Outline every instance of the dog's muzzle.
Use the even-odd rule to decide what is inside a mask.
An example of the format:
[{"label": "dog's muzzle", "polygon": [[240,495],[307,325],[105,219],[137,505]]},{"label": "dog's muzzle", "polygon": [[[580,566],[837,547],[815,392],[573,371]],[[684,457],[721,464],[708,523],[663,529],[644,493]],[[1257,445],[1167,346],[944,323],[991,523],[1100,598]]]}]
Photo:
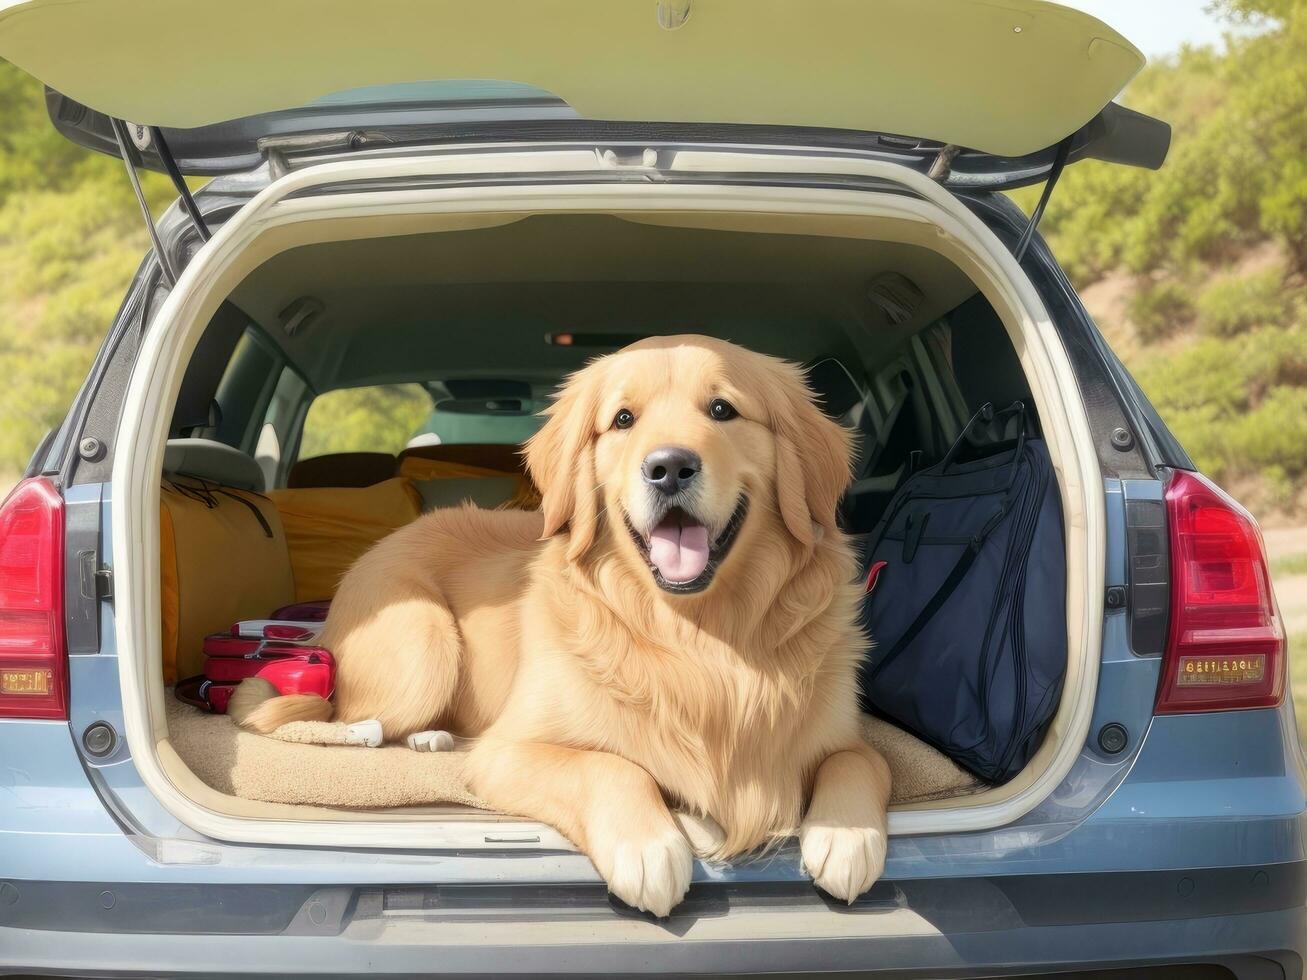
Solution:
[{"label": "dog's muzzle", "polygon": [[748,510],[748,498],[741,496],[734,511],[720,534],[710,541],[709,529],[686,509],[675,505],[666,511],[647,537],[636,531],[627,517],[626,526],[633,540],[642,553],[658,585],[665,591],[677,594],[692,594],[706,589],[712,580],[717,568],[727,555],[737,536]]}]

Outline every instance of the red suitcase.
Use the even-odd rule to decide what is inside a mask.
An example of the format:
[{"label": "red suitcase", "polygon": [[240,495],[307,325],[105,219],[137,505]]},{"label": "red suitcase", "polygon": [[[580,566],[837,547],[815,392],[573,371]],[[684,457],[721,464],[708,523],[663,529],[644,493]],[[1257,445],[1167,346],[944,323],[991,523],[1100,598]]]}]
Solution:
[{"label": "red suitcase", "polygon": [[212,712],[225,714],[232,692],[244,678],[257,676],[268,680],[280,694],[314,694],[329,699],[334,691],[335,663],[331,653],[323,648],[304,641],[316,639],[316,632],[296,623],[266,623],[261,625],[262,636],[240,635],[242,624],[235,625],[230,632],[209,635],[204,641],[205,668],[203,674],[177,682],[175,693],[179,699]]}]

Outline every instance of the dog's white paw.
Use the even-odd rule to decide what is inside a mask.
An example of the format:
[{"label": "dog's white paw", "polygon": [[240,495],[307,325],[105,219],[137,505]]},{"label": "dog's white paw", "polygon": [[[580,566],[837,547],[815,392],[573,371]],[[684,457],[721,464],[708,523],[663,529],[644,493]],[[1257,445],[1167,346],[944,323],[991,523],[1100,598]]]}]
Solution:
[{"label": "dog's white paw", "polygon": [[407,746],[414,751],[425,752],[439,752],[452,751],[455,746],[454,738],[451,733],[441,730],[428,730],[411,734],[406,739]]},{"label": "dog's white paw", "polygon": [[607,881],[609,890],[625,903],[659,917],[666,917],[687,893],[692,873],[693,855],[689,844],[683,835],[670,827],[665,833],[644,840],[627,838],[616,841],[607,855],[596,855],[596,865]]},{"label": "dog's white paw", "polygon": [[883,872],[887,847],[886,833],[882,828],[834,827],[818,824],[804,824],[800,830],[800,843],[803,865],[817,886],[834,898],[850,903],[871,887]]},{"label": "dog's white paw", "polygon": [[689,842],[695,857],[708,858],[717,853],[725,841],[725,833],[715,819],[707,815],[698,815],[678,810],[673,813],[674,819]]},{"label": "dog's white paw", "polygon": [[383,733],[381,723],[374,719],[370,719],[348,725],[345,734],[345,744],[350,745],[372,747],[379,747],[383,741]]}]

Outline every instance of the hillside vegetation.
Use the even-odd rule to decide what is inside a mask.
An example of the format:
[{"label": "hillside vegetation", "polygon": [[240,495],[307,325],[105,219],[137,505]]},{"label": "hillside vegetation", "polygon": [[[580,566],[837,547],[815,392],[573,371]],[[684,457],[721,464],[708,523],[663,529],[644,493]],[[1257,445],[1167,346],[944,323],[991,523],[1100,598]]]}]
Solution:
[{"label": "hillside vegetation", "polygon": [[[0,234],[0,390],[0,486],[8,486],[48,429],[57,425],[85,375],[94,354],[122,300],[126,286],[149,245],[140,214],[120,161],[78,148],[59,136],[46,118],[40,85],[5,61],[0,61]],[[171,197],[167,179],[150,174],[145,183],[157,214]]]},{"label": "hillside vegetation", "polygon": [[[1087,162],[1068,169],[1042,226],[1101,326],[1197,462],[1266,510],[1292,511],[1303,500],[1307,470],[1307,0],[1228,0],[1221,7],[1232,23],[1255,19],[1258,29],[1232,38],[1223,50],[1192,49],[1149,67],[1131,86],[1123,101],[1175,124],[1171,157],[1159,174]],[[75,148],[54,133],[45,117],[39,84],[0,61],[0,261],[0,470],[9,475],[21,468],[44,431],[58,422],[103,335],[148,242],[120,162]],[[145,182],[156,213],[171,197],[165,180],[152,175]],[[338,408],[342,425],[360,414],[342,403]],[[1028,207],[1039,191],[1031,187],[1017,196]]]},{"label": "hillside vegetation", "polygon": [[[1234,25],[1251,19],[1261,29],[1228,39],[1226,50],[1190,49],[1146,69],[1129,89],[1123,102],[1174,124],[1173,147],[1166,165],[1157,173],[1090,162],[1069,168],[1055,192],[1041,228],[1107,335],[1188,451],[1204,470],[1233,485],[1262,512],[1294,510],[1301,502],[1307,475],[1307,133],[1307,0],[1236,0],[1221,7]],[[1018,200],[1029,207],[1039,192],[1036,187],[1022,192]]]}]

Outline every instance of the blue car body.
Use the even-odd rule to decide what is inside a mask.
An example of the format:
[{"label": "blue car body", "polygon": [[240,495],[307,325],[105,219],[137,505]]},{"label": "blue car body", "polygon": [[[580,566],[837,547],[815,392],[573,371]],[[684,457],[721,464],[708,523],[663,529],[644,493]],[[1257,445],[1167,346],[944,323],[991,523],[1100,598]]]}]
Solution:
[{"label": "blue car body", "polygon": [[[1015,823],[983,832],[893,837],[883,880],[851,907],[833,903],[811,888],[792,846],[728,867],[697,864],[691,894],[669,919],[656,921],[613,905],[589,860],[577,852],[356,850],[226,843],[201,837],[168,813],[144,786],[124,739],[97,757],[86,748],[85,733],[99,722],[124,731],[112,595],[99,594],[91,621],[69,624],[71,704],[69,721],[0,720],[0,969],[7,972],[94,975],[726,974],[743,975],[987,976],[1171,967],[1244,977],[1299,977],[1307,944],[1307,782],[1290,699],[1275,708],[1153,716],[1161,658],[1134,651],[1130,609],[1131,507],[1161,502],[1167,467],[1191,467],[1107,348],[1039,239],[1024,263],[1077,357],[1086,391],[1101,385],[1107,403],[1158,456],[1153,474],[1104,472],[1107,604],[1093,722],[1074,767],[1051,795]],[[79,438],[122,339],[141,326],[153,257],[149,257],[64,428],[34,458],[31,473],[57,472],[83,447]],[[72,482],[64,486],[69,555],[89,534],[105,568],[112,568],[109,481]],[[1002,238],[1018,235],[1023,218],[996,195],[976,194],[967,202]],[[218,181],[199,200],[215,224],[252,192],[238,181]],[[184,219],[175,210],[161,226],[165,247],[183,250]],[[1106,725],[1124,729],[1124,743],[1101,741]]]}]

